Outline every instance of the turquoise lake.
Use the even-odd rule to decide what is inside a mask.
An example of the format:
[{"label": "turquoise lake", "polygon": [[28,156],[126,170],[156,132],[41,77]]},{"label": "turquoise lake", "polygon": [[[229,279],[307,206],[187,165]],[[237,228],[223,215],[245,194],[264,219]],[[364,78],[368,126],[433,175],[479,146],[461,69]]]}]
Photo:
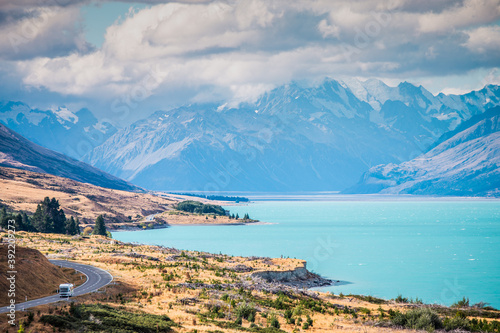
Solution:
[{"label": "turquoise lake", "polygon": [[450,305],[465,296],[470,298],[471,303],[484,301],[500,309],[500,200],[460,200],[426,199],[421,200],[273,201],[259,201],[243,206],[229,206],[225,208],[242,216],[247,212],[253,218],[272,223],[240,226],[174,226],[169,228],[143,231],[114,232],[112,237],[122,241],[161,245],[183,249],[248,256],[287,257],[305,259],[309,269],[325,277],[346,282],[341,285],[320,289],[326,291],[370,295],[385,298],[393,298],[400,294],[406,297],[419,298],[425,302]]}]

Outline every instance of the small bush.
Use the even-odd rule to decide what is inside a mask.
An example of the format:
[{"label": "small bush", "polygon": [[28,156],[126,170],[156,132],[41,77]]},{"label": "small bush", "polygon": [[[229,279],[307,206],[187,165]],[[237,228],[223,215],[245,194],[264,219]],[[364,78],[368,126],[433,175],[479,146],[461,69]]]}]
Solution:
[{"label": "small bush", "polygon": [[398,303],[407,303],[409,302],[408,298],[404,297],[400,294],[395,298],[395,302]]},{"label": "small bush", "polygon": [[278,329],[280,328],[280,324],[277,318],[275,317],[277,316],[272,316],[269,321],[270,327],[273,327]]},{"label": "small bush", "polygon": [[255,318],[256,310],[252,304],[248,304],[245,302],[244,302],[238,306],[235,312],[235,313],[237,316],[248,320],[250,317]]},{"label": "small bush", "polygon": [[469,299],[465,297],[463,297],[463,299],[453,304],[452,307],[458,308],[469,307]]},{"label": "small bush", "polygon": [[398,311],[391,311],[391,321],[394,325],[403,327],[411,329],[424,330],[432,330],[439,329],[443,328],[443,324],[438,314],[430,309],[425,308],[416,309],[410,310],[406,313],[402,313]]},{"label": "small bush", "polygon": [[470,323],[469,321],[463,314],[457,313],[458,314],[451,318],[445,318],[443,322],[444,329],[447,331],[456,330],[470,330]]}]

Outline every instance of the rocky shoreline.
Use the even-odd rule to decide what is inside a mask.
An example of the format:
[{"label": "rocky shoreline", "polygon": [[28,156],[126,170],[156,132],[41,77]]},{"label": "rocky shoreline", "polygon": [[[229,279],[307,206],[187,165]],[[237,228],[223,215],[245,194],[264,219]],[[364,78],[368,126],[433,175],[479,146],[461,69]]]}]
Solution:
[{"label": "rocky shoreline", "polygon": [[303,289],[308,289],[316,287],[330,286],[334,284],[334,281],[320,276],[307,270],[305,261],[302,267],[297,267],[293,270],[279,271],[258,271],[248,274],[249,277],[256,279],[256,278],[271,283],[276,283],[292,287]]},{"label": "rocky shoreline", "polygon": [[[292,270],[276,271],[262,271],[262,270],[251,272],[242,276],[241,280],[237,283],[219,284],[193,283],[183,283],[178,285],[190,289],[207,289],[228,290],[242,287],[247,289],[251,289],[259,291],[263,291],[274,294],[281,292],[290,292],[299,293],[313,297],[317,295],[315,291],[310,291],[311,288],[330,286],[335,284],[336,282],[330,279],[324,278],[317,274],[310,272],[306,269],[305,262],[302,267],[298,267]],[[253,271],[250,267],[243,265],[238,265],[243,267],[236,266],[232,270],[240,272],[244,272]]]}]

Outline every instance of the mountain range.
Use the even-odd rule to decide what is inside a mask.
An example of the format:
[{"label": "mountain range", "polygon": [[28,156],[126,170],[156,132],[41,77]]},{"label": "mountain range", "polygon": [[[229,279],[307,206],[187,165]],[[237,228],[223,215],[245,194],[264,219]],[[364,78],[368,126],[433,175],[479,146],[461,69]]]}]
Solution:
[{"label": "mountain range", "polygon": [[344,192],[351,193],[415,194],[424,195],[494,196],[499,196],[500,192],[500,107],[495,107],[481,114],[475,116],[460,125],[454,130],[442,136],[428,152],[412,160],[399,164],[380,165],[372,168],[364,175],[360,183]]},{"label": "mountain range", "polygon": [[138,187],[121,179],[101,171],[83,162],[74,159],[62,154],[50,150],[33,143],[0,123],[0,166],[26,170],[54,175],[71,179],[81,182],[87,183],[112,189],[131,191],[144,191]]},{"label": "mountain range", "polygon": [[118,130],[110,123],[100,123],[90,110],[84,108],[74,112],[63,106],[47,110],[33,109],[27,103],[10,101],[8,102],[0,103],[0,122],[21,135],[37,144],[64,154],[77,159],[80,159],[91,150],[101,144],[108,138]]},{"label": "mountain range", "polygon": [[[321,84],[310,86],[295,82],[275,88],[261,96],[257,101],[233,107],[223,103],[189,105],[171,110],[161,110],[120,130],[108,125],[102,132],[101,140],[80,159],[104,171],[151,190],[218,191],[330,191],[348,188],[357,183],[363,173],[379,165],[398,165],[424,154],[443,136],[474,117],[500,104],[500,90],[498,86],[489,85],[480,90],[461,95],[432,94],[423,87],[404,82],[395,87],[390,87],[378,80],[359,81],[326,79]],[[54,125],[60,133],[70,132],[85,136],[89,129],[102,130],[96,119],[88,116],[85,109],[75,113],[76,121],[62,108],[55,111],[43,111],[46,121],[35,124],[32,114],[40,114],[38,110],[24,111],[23,115],[14,117],[12,111],[0,113],[0,122],[19,125],[31,140],[62,153],[65,149],[60,140],[43,138],[44,126]],[[62,118],[71,119],[61,130]],[[34,130],[26,130],[22,124],[27,122]],[[0,109],[13,110],[11,106]],[[4,105],[16,105],[16,101]]]},{"label": "mountain range", "polygon": [[159,190],[238,191],[307,191],[340,190],[356,183],[364,172],[376,165],[406,161],[422,154],[442,135],[474,115],[480,114],[488,108],[499,104],[500,91],[498,86],[487,86],[482,90],[463,95],[433,95],[423,88],[404,82],[396,87],[389,87],[380,81],[372,80],[363,83],[341,82],[328,79],[318,86],[310,87],[294,83],[277,88],[265,94],[257,102],[233,108],[222,105],[192,105],[168,111],[159,111],[146,118],[118,131],[103,144],[97,147],[84,157],[85,161],[108,172],[147,188]]}]

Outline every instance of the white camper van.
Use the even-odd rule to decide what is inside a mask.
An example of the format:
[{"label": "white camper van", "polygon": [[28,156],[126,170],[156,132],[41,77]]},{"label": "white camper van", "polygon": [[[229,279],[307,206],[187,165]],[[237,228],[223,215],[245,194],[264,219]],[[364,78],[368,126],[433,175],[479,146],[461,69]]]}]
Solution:
[{"label": "white camper van", "polygon": [[65,283],[67,284],[60,284],[59,289],[59,293],[60,297],[69,297],[73,296],[74,289],[74,285],[69,283]]}]

